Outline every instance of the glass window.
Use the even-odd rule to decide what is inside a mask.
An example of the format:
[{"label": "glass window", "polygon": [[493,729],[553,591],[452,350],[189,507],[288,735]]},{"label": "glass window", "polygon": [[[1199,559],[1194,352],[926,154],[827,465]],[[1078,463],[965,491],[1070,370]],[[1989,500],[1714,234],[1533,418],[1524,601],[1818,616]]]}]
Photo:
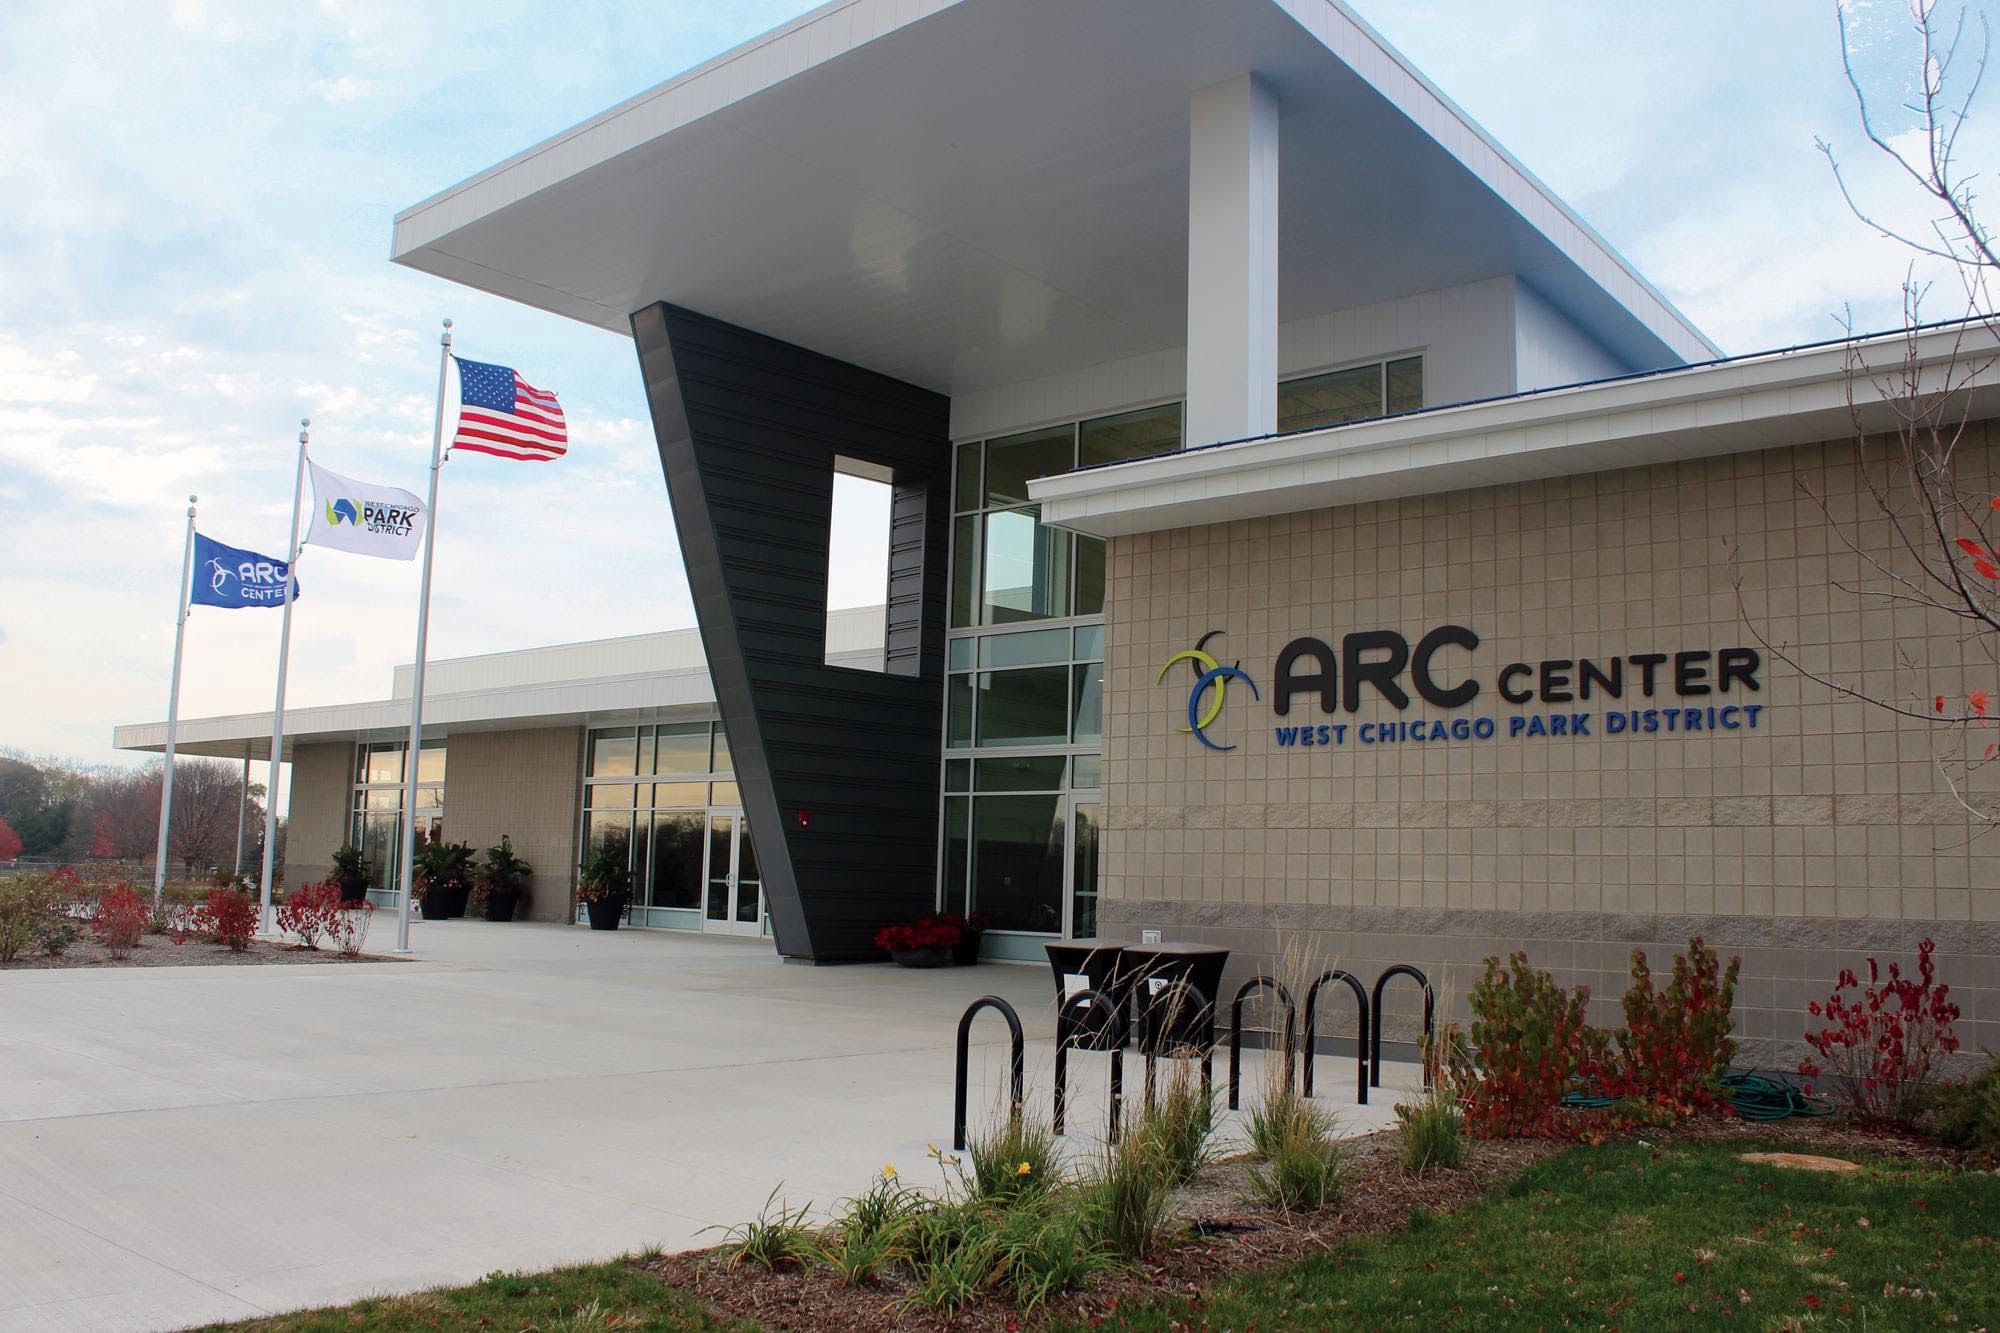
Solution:
[{"label": "glass window", "polygon": [[1101,787],[1101,755],[1078,755],[1072,759],[1072,788],[1076,790],[1091,790]]},{"label": "glass window", "polygon": [[1071,739],[1077,743],[1099,743],[1102,739],[1102,704],[1104,668],[1101,662],[1073,666],[1073,727]]},{"label": "glass window", "polygon": [[967,875],[970,858],[969,829],[971,798],[964,796],[952,796],[945,799],[943,910],[962,913],[966,912]]},{"label": "glass window", "polygon": [[402,789],[398,786],[388,786],[369,790],[364,794],[364,804],[366,809],[394,812],[401,808]]},{"label": "glass window", "polygon": [[954,510],[961,513],[975,511],[981,507],[982,488],[980,471],[982,447],[978,442],[959,445],[956,452],[956,465]]},{"label": "glass window", "polygon": [[970,638],[959,638],[948,641],[948,670],[963,670],[971,668],[974,664],[976,641]]},{"label": "glass window", "polygon": [[1382,367],[1380,362],[1284,382],[1279,386],[1278,427],[1280,432],[1317,428],[1383,415]]},{"label": "glass window", "polygon": [[1061,932],[1065,868],[1063,795],[986,795],[973,800],[972,873],[971,907],[988,914],[995,928],[1050,933]]},{"label": "glass window", "polygon": [[366,784],[400,784],[403,780],[402,748],[394,745],[375,745],[367,748],[363,780]]},{"label": "glass window", "polygon": [[1102,659],[1104,655],[1104,627],[1100,625],[1079,626],[1074,632],[1074,650],[1073,655],[1076,659],[1085,661]]},{"label": "glass window", "polygon": [[363,817],[358,843],[368,870],[370,887],[379,888],[389,887],[394,877],[392,867],[399,853],[399,819],[392,809],[386,813],[370,813]]},{"label": "glass window", "polygon": [[945,769],[945,787],[946,791],[961,792],[970,790],[971,782],[971,761],[963,758],[946,760]]},{"label": "glass window", "polygon": [[1074,538],[1076,571],[1077,576],[1074,613],[1078,615],[1102,615],[1104,605],[1106,547],[1103,539],[1079,534]]},{"label": "glass window", "polygon": [[947,722],[947,745],[954,747],[971,746],[973,737],[973,679],[970,675],[958,674],[950,677],[948,683]]},{"label": "glass window", "polygon": [[1069,532],[1044,527],[1031,509],[991,513],[985,516],[985,547],[982,574],[981,622],[989,625],[1068,615],[1071,545]]},{"label": "glass window", "polygon": [[950,624],[953,629],[971,626],[977,601],[977,554],[980,519],[974,515],[958,517],[954,522],[950,598]]},{"label": "glass window", "polygon": [[1420,410],[1423,406],[1423,362],[1421,357],[1411,357],[1388,362],[1386,372],[1387,394],[1387,411],[1392,414]]},{"label": "glass window", "polygon": [[441,740],[423,742],[419,755],[417,770],[417,779],[420,784],[444,782],[447,754],[445,743]]},{"label": "glass window", "polygon": [[707,803],[707,784],[699,782],[655,784],[652,788],[652,805],[656,808],[700,808]]},{"label": "glass window", "polygon": [[652,771],[661,774],[706,774],[710,758],[710,723],[661,725],[657,730],[657,745],[655,765]]},{"label": "glass window", "polygon": [[594,732],[592,736],[589,776],[631,776],[637,773],[637,744],[634,730],[629,728]]},{"label": "glass window", "polygon": [[587,785],[585,789],[587,806],[592,809],[631,809],[635,806],[636,788],[630,784],[613,783]]},{"label": "glass window", "polygon": [[1100,807],[1094,803],[1078,802],[1074,808],[1075,826],[1074,830],[1073,893],[1071,930],[1074,938],[1094,938],[1097,928],[1098,831],[1100,822]]},{"label": "glass window", "polygon": [[1027,484],[1030,480],[1069,471],[1074,465],[1075,435],[1073,425],[1064,425],[989,441],[986,446],[984,503],[987,507],[1025,504],[1029,502]]},{"label": "glass window", "polygon": [[640,727],[638,731],[638,752],[635,773],[642,776],[655,772],[655,727]]},{"label": "glass window", "polygon": [[701,810],[660,812],[653,815],[651,905],[655,907],[692,909],[701,906],[704,839],[706,816]]},{"label": "glass window", "polygon": [[1079,426],[1079,463],[1086,466],[1173,452],[1182,446],[1182,403],[1175,403],[1084,421]]},{"label": "glass window", "polygon": [[710,804],[716,806],[728,806],[733,807],[742,805],[739,786],[733,782],[719,782],[711,785]]},{"label": "glass window", "polygon": [[1062,789],[1067,757],[1060,755],[1045,756],[1018,756],[1002,758],[982,758],[975,761],[974,785],[980,791],[1057,791]]},{"label": "glass window", "polygon": [[988,667],[1011,667],[1069,660],[1071,643],[1069,631],[1061,629],[984,636],[979,641],[980,665]]},{"label": "glass window", "polygon": [[589,815],[586,830],[586,850],[584,859],[587,863],[602,849],[611,848],[615,855],[622,855],[628,868],[631,863],[629,858],[633,820],[633,814],[628,810],[623,811],[595,812]]},{"label": "glass window", "polygon": [[1069,739],[1068,709],[1071,669],[1063,666],[979,673],[976,736],[978,746],[1061,745]]},{"label": "glass window", "polygon": [[722,723],[718,722],[714,724],[713,743],[712,773],[733,772],[733,764],[728,739]]}]

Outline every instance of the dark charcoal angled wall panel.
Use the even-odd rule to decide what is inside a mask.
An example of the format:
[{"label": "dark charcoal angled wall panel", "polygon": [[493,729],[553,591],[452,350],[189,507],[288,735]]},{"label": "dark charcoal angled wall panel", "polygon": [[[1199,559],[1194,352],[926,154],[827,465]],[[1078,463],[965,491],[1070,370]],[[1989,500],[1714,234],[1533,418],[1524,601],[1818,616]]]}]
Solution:
[{"label": "dark charcoal angled wall panel", "polygon": [[[874,931],[932,908],[935,894],[945,618],[949,469],[948,400],[942,396],[677,307],[658,304],[634,313],[632,323],[675,521],[780,952],[824,962],[876,957]],[[827,559],[836,455],[882,465],[893,474],[886,673],[823,664]]]}]

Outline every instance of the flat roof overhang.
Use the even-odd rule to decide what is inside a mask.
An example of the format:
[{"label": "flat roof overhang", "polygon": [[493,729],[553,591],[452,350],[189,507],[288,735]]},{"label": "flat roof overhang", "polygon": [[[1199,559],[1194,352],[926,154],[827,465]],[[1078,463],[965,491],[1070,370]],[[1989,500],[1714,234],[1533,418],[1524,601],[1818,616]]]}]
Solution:
[{"label": "flat roof overhang", "polygon": [[622,334],[632,312],[663,299],[954,396],[1186,344],[1189,100],[1195,90],[1252,70],[1280,100],[1279,285],[1285,322],[1514,273],[1633,367],[1675,365],[1716,355],[1714,347],[1594,232],[1342,4],[1319,0],[836,0],[405,211],[395,219],[395,262]]},{"label": "flat roof overhang", "polygon": [[1899,417],[1888,395],[1905,375],[1904,356],[1924,393],[1963,392],[1960,406],[1973,420],[2000,416],[2000,341],[1989,324],[1976,321],[1924,331],[1910,344],[1901,332],[1545,391],[1330,428],[1217,445],[1051,476],[1028,484],[1044,523],[1103,538],[1853,438],[1858,427],[1871,434],[1894,431]]}]

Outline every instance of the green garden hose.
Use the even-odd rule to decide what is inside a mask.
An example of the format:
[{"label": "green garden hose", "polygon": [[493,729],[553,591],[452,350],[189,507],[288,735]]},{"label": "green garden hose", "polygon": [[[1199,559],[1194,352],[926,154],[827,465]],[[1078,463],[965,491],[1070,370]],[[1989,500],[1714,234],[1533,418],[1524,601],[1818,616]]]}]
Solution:
[{"label": "green garden hose", "polygon": [[[1831,1114],[1834,1108],[1827,1099],[1807,1094],[1788,1082],[1764,1074],[1726,1074],[1721,1081],[1723,1092],[1738,1115],[1746,1121],[1774,1121],[1794,1116],[1815,1117]],[[1619,1099],[1578,1090],[1563,1096],[1562,1105],[1574,1109],[1602,1109],[1616,1105]]]}]

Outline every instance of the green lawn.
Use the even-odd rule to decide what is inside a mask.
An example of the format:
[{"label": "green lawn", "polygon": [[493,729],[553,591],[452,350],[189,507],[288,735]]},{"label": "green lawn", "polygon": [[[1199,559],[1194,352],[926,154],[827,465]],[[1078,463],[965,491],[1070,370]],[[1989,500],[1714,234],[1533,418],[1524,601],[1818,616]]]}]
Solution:
[{"label": "green lawn", "polygon": [[1212,1291],[1198,1311],[1183,1299],[1121,1309],[1104,1327],[1147,1329],[1373,1328],[1377,1326],[1672,1329],[1692,1327],[1890,1329],[2000,1327],[2000,1177],[1869,1160],[1861,1173],[1834,1175],[1745,1164],[1734,1155],[1761,1145],[1735,1143],[1650,1149],[1633,1146],[1576,1149],[1533,1168],[1506,1189],[1448,1217],[1418,1217],[1403,1231],[1351,1244],[1276,1272],[1239,1279]]},{"label": "green lawn", "polygon": [[711,1318],[698,1301],[623,1262],[570,1267],[528,1275],[493,1275],[471,1286],[366,1300],[350,1306],[278,1316],[214,1327],[236,1333],[336,1333],[444,1330],[536,1330],[540,1333],[681,1333],[744,1327]]}]

